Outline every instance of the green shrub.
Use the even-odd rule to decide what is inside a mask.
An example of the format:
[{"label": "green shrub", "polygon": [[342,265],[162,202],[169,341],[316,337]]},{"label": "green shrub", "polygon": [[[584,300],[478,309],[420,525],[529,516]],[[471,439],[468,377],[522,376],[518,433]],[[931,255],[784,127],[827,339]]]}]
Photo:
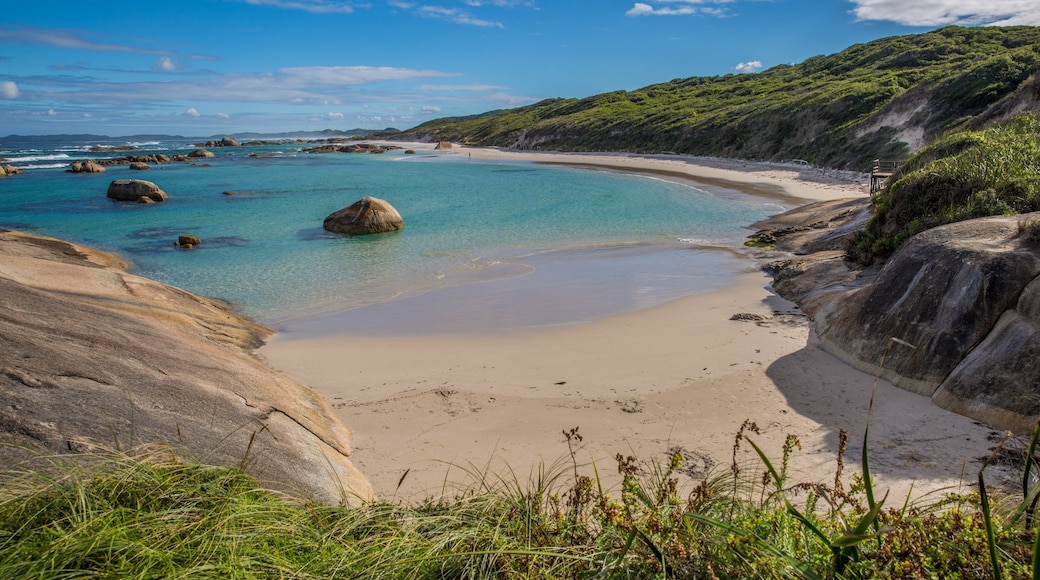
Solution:
[{"label": "green shrub", "polygon": [[1040,211],[1040,112],[1022,114],[986,130],[954,133],[937,141],[909,159],[893,177],[891,185],[877,195],[874,201],[874,215],[863,230],[851,237],[847,250],[850,260],[866,265],[886,258],[914,234],[934,226],[980,217]]}]

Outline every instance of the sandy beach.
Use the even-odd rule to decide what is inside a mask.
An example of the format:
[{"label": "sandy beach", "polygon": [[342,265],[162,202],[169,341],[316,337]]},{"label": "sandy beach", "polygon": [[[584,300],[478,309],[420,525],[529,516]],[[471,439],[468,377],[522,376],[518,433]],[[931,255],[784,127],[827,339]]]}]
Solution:
[{"label": "sandy beach", "polygon": [[[683,298],[655,308],[563,327],[493,336],[326,336],[311,339],[278,334],[258,353],[273,366],[321,393],[354,433],[354,464],[368,477],[379,497],[414,500],[453,492],[452,483],[468,484],[468,470],[524,481],[570,457],[563,431],[577,427],[583,438],[575,457],[589,474],[593,463],[607,482],[616,481],[616,454],[666,462],[670,451],[680,449],[688,459],[684,469],[691,485],[713,470],[729,468],[734,436],[745,419],[756,423],[761,433],[751,437],[776,459],[787,434],[797,435],[802,445],[791,463],[798,480],[833,481],[839,430],[850,432],[846,477],[859,456],[874,378],[855,370],[816,348],[808,322],[796,307],[771,293],[759,263],[748,255],[746,268],[727,289]],[[929,399],[899,389],[879,381],[871,424],[871,469],[881,492],[891,489],[891,501],[901,504],[907,492],[917,496],[974,480],[980,458],[988,456],[994,430],[933,406]],[[797,167],[671,156],[526,153],[456,147],[450,154],[475,160],[521,160],[646,173],[690,183],[717,195],[765,196],[788,208],[812,201],[867,195],[856,176]],[[751,465],[754,459],[747,448],[738,457]]]}]

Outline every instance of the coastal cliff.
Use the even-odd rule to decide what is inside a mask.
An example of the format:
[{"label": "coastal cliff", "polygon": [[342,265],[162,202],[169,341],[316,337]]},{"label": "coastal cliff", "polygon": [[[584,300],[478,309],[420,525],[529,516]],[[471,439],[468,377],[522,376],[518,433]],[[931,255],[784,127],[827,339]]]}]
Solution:
[{"label": "coastal cliff", "polygon": [[930,397],[939,406],[997,427],[1021,433],[1031,432],[1040,408],[1040,213],[974,219],[936,227],[913,236],[882,265],[855,271],[845,261],[845,253],[836,248],[870,216],[868,199],[812,204],[756,224],[762,231],[753,238],[761,243],[770,242],[790,256],[771,263],[777,293],[796,302],[811,318],[821,348],[860,370],[881,376],[899,387]]},{"label": "coastal cliff", "polygon": [[0,457],[11,462],[50,456],[163,445],[184,451],[209,464],[240,465],[269,488],[328,503],[354,503],[372,498],[371,486],[350,461],[352,433],[335,416],[320,395],[265,365],[251,353],[271,331],[233,313],[225,305],[125,272],[126,264],[114,256],[51,238],[0,230]]}]

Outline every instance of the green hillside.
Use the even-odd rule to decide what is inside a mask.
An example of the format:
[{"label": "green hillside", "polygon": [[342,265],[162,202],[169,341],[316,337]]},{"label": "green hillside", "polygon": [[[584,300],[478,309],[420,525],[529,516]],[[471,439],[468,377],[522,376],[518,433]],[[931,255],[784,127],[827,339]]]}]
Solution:
[{"label": "green hillside", "polygon": [[947,130],[973,128],[987,120],[1029,108],[1038,108],[1038,83],[1033,76],[1040,67],[1040,27],[977,28],[948,27],[925,34],[887,38],[851,47],[834,55],[813,57],[797,65],[780,65],[760,73],[678,79],[632,91],[617,91],[579,99],[550,99],[528,106],[474,116],[436,119],[394,137],[399,139],[448,140],[469,145],[541,150],[663,152],[769,160],[802,159],[825,166],[864,170],[873,158],[902,159]]}]

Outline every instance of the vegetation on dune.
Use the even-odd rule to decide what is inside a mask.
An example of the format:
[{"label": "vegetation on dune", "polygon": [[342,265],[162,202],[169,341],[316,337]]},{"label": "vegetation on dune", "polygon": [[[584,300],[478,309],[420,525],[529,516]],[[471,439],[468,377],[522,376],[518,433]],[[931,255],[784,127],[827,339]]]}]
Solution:
[{"label": "vegetation on dune", "polygon": [[780,65],[760,73],[679,79],[631,91],[617,91],[579,99],[550,99],[528,106],[467,117],[432,120],[394,138],[448,140],[471,145],[569,151],[622,151],[652,153],[662,152],[768,160],[804,159],[820,165],[864,170],[873,158],[902,158],[911,152],[898,133],[907,127],[927,139],[953,129],[963,128],[1006,111],[1020,90],[1035,90],[1034,74],[1040,67],[1040,27],[983,28],[948,27],[925,34],[885,38],[851,47],[834,55],[813,57],[797,65]]},{"label": "vegetation on dune", "polygon": [[984,130],[953,132],[939,139],[912,157],[893,174],[889,186],[878,194],[874,201],[874,215],[863,230],[855,233],[849,241],[848,255],[851,260],[866,265],[886,258],[914,234],[939,225],[980,217],[1040,211],[1040,113],[1025,113]]},{"label": "vegetation on dune", "polygon": [[[975,493],[948,496],[929,505],[887,504],[871,488],[865,440],[861,477],[855,474],[850,485],[842,481],[844,432],[833,483],[791,483],[787,471],[788,460],[799,445],[796,437],[787,436],[780,465],[774,466],[753,440],[758,427],[746,421],[735,438],[733,464],[686,491],[678,482],[684,456],[676,451],[668,464],[642,463],[631,457],[616,457],[623,483],[616,497],[601,489],[599,481],[579,474],[575,464],[581,438],[577,428],[565,432],[572,463],[561,463],[528,484],[475,472],[473,483],[450,498],[413,505],[383,501],[350,508],[302,503],[273,495],[240,470],[188,463],[166,448],[135,456],[112,456],[87,470],[63,467],[4,473],[0,490],[0,578],[102,577],[337,578],[755,578],[1027,577],[1033,564],[1036,534],[1032,520],[1034,463],[1024,464],[1024,501],[997,503]],[[738,462],[738,449],[754,449],[761,463]],[[1035,437],[1025,456],[1035,452]]]}]

